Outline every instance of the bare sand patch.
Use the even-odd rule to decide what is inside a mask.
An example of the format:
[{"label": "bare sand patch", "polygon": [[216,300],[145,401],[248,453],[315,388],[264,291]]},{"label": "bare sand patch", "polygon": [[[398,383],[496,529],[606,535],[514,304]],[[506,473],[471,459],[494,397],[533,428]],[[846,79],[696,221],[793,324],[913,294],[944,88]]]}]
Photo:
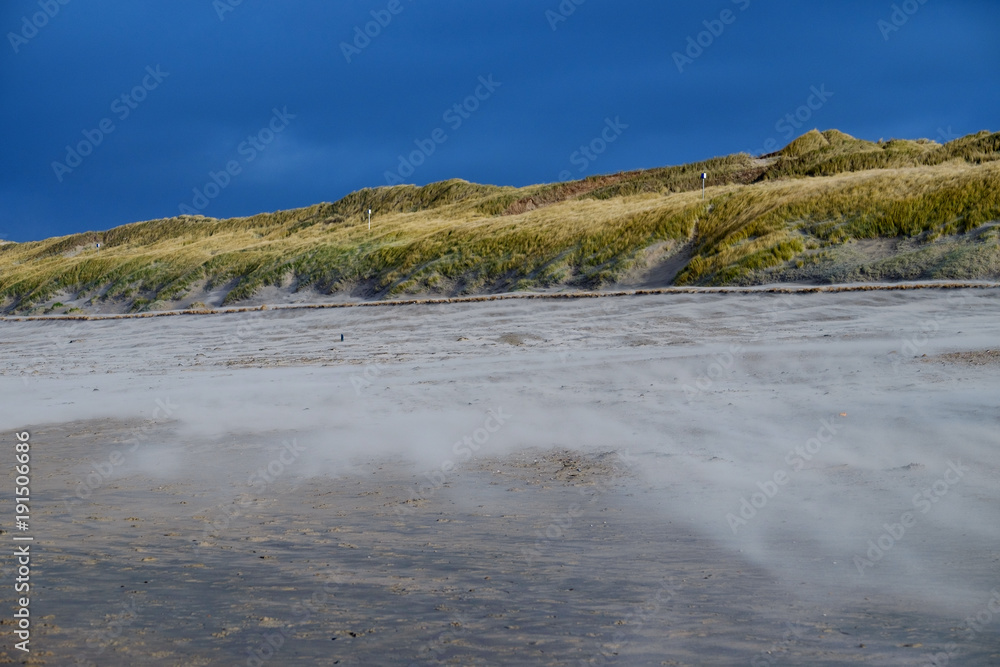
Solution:
[{"label": "bare sand patch", "polygon": [[937,361],[975,366],[991,366],[1000,364],[1000,349],[956,352],[943,354],[932,358],[928,358],[928,361]]}]

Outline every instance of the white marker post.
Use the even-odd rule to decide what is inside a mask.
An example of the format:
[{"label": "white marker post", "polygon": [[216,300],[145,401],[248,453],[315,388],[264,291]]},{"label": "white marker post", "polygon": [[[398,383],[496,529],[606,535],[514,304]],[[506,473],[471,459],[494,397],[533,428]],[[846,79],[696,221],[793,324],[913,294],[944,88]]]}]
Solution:
[{"label": "white marker post", "polygon": [[702,172],[701,177],[703,189],[703,202],[705,199],[705,185],[707,178],[707,173]]},{"label": "white marker post", "polygon": [[371,229],[371,217],[372,209],[368,208],[368,226],[369,232]]}]

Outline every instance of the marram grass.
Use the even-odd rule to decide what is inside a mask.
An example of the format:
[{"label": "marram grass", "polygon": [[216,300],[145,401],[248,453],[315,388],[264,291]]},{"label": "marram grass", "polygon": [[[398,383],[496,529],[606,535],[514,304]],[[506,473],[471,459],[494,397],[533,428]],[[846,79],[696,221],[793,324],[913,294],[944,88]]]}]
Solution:
[{"label": "marram grass", "polygon": [[[426,293],[448,296],[559,287],[593,289],[613,285],[640,263],[647,247],[668,247],[684,261],[675,285],[739,285],[778,267],[803,267],[818,262],[828,249],[857,240],[902,237],[924,241],[969,234],[1000,218],[1000,134],[979,133],[942,145],[927,141],[865,142],[835,131],[812,131],[778,153],[757,158],[742,154],[681,166],[593,177],[581,181],[517,188],[477,185],[455,180],[424,186],[399,186],[360,190],[338,201],[294,210],[224,220],[187,216],[135,223],[100,232],[90,232],[36,242],[0,244],[0,303],[6,312],[45,312],[62,293],[98,302],[112,300],[133,311],[154,310],[209,289],[224,290],[226,304],[238,303],[270,284],[329,292],[357,290],[374,299]],[[996,235],[978,235],[985,252],[995,254]],[[701,201],[701,172],[711,174],[707,200]],[[971,259],[963,265],[992,270],[996,262]],[[371,232],[364,212],[374,210]]]}]

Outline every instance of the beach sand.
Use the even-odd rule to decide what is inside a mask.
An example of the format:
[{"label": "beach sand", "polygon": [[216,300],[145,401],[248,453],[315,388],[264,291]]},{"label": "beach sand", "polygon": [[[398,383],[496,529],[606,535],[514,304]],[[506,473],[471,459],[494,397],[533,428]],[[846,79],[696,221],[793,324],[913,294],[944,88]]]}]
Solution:
[{"label": "beach sand", "polygon": [[[14,432],[31,432],[31,653],[16,651],[10,630],[15,562],[9,547],[2,561],[4,624],[1,663],[48,665],[474,664],[783,665],[1000,664],[1000,300],[996,289],[812,294],[679,294],[575,300],[543,300],[260,312],[102,321],[0,321],[0,421],[11,467]],[[12,495],[0,498],[5,543],[11,544]]]}]

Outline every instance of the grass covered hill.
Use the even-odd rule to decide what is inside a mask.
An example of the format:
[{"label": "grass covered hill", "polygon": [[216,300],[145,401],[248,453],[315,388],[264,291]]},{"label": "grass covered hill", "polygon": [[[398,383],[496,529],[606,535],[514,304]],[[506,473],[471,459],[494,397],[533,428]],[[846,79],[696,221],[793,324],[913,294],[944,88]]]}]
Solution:
[{"label": "grass covered hill", "polygon": [[[743,153],[686,165],[592,177],[581,181],[516,188],[480,185],[454,180],[424,186],[397,186],[360,190],[336,202],[230,220],[185,215],[35,242],[0,244],[0,310],[7,313],[59,313],[77,309],[126,312],[206,305],[235,305],[274,290],[378,299],[414,294],[453,295],[529,290],[636,286],[756,284],[789,281],[811,283],[928,279],[1000,279],[1000,133],[981,132],[942,145],[926,140],[870,143],[836,131],[813,131],[776,153],[758,158]],[[707,199],[702,201],[700,173],[709,172]],[[374,210],[371,232],[364,211]]]}]

